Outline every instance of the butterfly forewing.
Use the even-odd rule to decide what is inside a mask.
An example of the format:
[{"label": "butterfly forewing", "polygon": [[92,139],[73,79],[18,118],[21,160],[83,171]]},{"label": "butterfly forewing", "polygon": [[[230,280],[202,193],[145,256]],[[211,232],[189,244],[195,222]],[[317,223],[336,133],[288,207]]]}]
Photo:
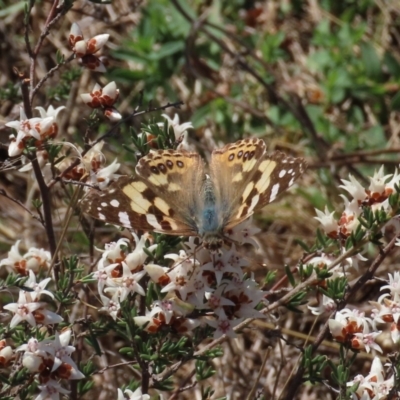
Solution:
[{"label": "butterfly forewing", "polygon": [[282,153],[276,152],[271,155],[267,155],[265,144],[261,139],[245,139],[229,145],[213,152],[210,167],[212,179],[216,188],[217,197],[221,210],[225,213],[224,220],[224,229],[228,230],[247,218],[270,202],[274,201],[277,196],[291,186],[294,182],[304,171],[306,166],[303,159],[287,157]]},{"label": "butterfly forewing", "polygon": [[201,188],[204,175],[204,168],[202,160],[197,153],[168,150],[161,150],[150,153],[141,159],[136,168],[136,177],[132,178],[122,177],[112,184],[103,192],[91,191],[82,202],[83,209],[91,216],[109,223],[123,226],[127,228],[159,232],[174,235],[196,235],[195,211],[199,206]]}]

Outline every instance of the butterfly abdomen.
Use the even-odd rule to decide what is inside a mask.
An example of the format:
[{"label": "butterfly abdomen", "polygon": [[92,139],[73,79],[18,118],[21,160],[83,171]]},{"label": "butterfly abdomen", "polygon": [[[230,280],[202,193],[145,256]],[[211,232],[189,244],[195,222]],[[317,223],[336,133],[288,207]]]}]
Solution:
[{"label": "butterfly abdomen", "polygon": [[207,177],[204,182],[202,190],[203,200],[200,214],[198,220],[199,235],[203,237],[206,234],[218,234],[221,228],[219,218],[220,213],[217,206],[215,192],[212,181]]}]

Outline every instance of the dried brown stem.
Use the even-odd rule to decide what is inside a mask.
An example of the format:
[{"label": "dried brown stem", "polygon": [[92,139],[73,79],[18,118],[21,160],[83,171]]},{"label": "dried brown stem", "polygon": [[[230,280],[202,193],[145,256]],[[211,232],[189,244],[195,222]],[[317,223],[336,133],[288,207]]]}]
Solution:
[{"label": "dried brown stem", "polygon": [[1,189],[0,190],[0,196],[2,196],[12,201],[17,204],[30,214],[32,217],[38,221],[44,226],[44,221],[42,221],[40,217],[36,215],[30,210],[22,203],[18,200],[8,195],[5,190]]}]

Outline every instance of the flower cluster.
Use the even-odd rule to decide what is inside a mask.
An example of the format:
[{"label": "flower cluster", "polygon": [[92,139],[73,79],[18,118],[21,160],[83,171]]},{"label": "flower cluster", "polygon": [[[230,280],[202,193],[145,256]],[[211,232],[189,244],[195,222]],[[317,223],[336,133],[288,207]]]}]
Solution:
[{"label": "flower cluster", "polygon": [[[146,235],[140,239],[135,235],[136,248],[130,252],[128,239],[123,238],[111,243],[107,244],[105,250],[102,255],[102,257],[97,266],[97,271],[93,274],[93,278],[97,280],[98,286],[98,291],[101,297],[103,304],[102,310],[108,312],[115,320],[119,314],[120,303],[126,299],[128,295],[136,293],[143,296],[145,295],[145,291],[139,282],[146,273],[144,269],[144,263],[149,255],[144,251],[146,240]],[[154,250],[156,245],[148,246],[148,251]],[[106,296],[103,294],[109,294],[111,298]]]},{"label": "flower cluster", "polygon": [[44,294],[49,296],[54,300],[54,295],[49,291],[45,289],[51,278],[47,278],[38,283],[36,280],[36,276],[32,270],[29,270],[29,278],[24,283],[24,287],[31,289],[31,291],[20,290],[18,300],[16,303],[12,303],[6,304],[3,308],[15,314],[14,315],[9,324],[11,329],[12,328],[24,321],[33,327],[40,325],[46,325],[59,323],[63,321],[62,317],[48,309],[48,303],[46,302],[39,301],[39,298]]},{"label": "flower cluster", "polygon": [[97,186],[101,189],[105,188],[109,183],[120,176],[116,173],[120,166],[116,159],[110,164],[106,166],[106,160],[104,155],[101,151],[104,143],[100,142],[95,145],[81,158],[81,162],[70,170],[69,168],[74,161],[70,158],[64,158],[56,167],[61,171],[66,171],[68,168],[68,172],[63,173],[64,178],[76,181],[80,181],[84,179],[92,184]]},{"label": "flower cluster", "polygon": [[389,378],[385,379],[385,372],[382,363],[378,357],[375,357],[371,366],[370,373],[365,377],[362,375],[358,375],[351,381],[347,382],[347,387],[352,388],[357,387],[352,394],[352,400],[386,399],[390,393],[393,397],[392,398],[399,398],[400,394],[400,390],[393,394],[393,389],[395,382],[395,376],[393,373]]},{"label": "flower cluster", "polygon": [[376,337],[380,335],[383,331],[378,331],[373,321],[369,318],[365,317],[365,313],[361,312],[355,309],[353,310],[346,308],[336,313],[334,319],[329,319],[329,328],[334,339],[341,343],[347,344],[352,348],[356,350],[364,350],[369,352],[373,349],[382,352],[382,350],[379,345],[375,342]]},{"label": "flower cluster", "polygon": [[16,351],[23,352],[22,365],[32,374],[34,374],[40,383],[39,388],[41,392],[36,399],[48,399],[59,398],[59,393],[66,394],[70,392],[63,388],[59,381],[60,379],[71,380],[84,379],[84,375],[79,371],[77,366],[70,356],[75,351],[75,347],[69,345],[71,338],[71,330],[67,329],[61,333],[55,332],[55,339],[46,339],[40,342],[36,339],[32,338],[25,344],[19,347]]},{"label": "flower cluster", "polygon": [[91,92],[82,94],[81,95],[83,102],[92,108],[101,108],[105,117],[111,121],[119,121],[122,117],[120,113],[113,107],[119,96],[119,91],[116,86],[115,81],[109,83],[103,88],[97,83]]},{"label": "flower cluster", "polygon": [[78,24],[73,23],[71,27],[69,38],[69,44],[73,51],[76,57],[80,59],[83,65],[89,69],[99,72],[107,72],[104,64],[102,58],[95,55],[105,44],[108,40],[110,35],[108,34],[101,34],[87,40],[84,40],[82,32]]},{"label": "flower cluster", "polygon": [[384,175],[383,165],[370,179],[370,184],[367,190],[352,176],[347,180],[342,180],[343,185],[339,186],[350,194],[352,198],[350,201],[345,195],[341,195],[344,201],[345,208],[341,216],[338,220],[334,217],[334,212],[330,213],[326,207],[324,211],[316,210],[317,215],[316,219],[321,223],[322,227],[328,236],[334,239],[345,239],[351,235],[357,228],[360,222],[358,218],[361,214],[363,206],[369,206],[373,211],[382,209],[389,214],[392,211],[389,202],[389,196],[395,192],[395,185],[399,185],[400,181],[400,175],[397,170],[392,174]]},{"label": "flower cluster", "polygon": [[[18,251],[20,240],[11,249],[7,258],[0,262],[0,266],[5,266],[21,275],[17,282],[23,280],[24,291],[20,289],[17,302],[5,304],[2,309],[12,312],[13,316],[8,325],[11,330],[24,322],[26,327],[38,328],[45,333],[44,327],[61,323],[64,319],[55,312],[49,310],[49,302],[43,301],[41,296],[48,296],[54,301],[56,296],[46,288],[52,278],[47,278],[37,282],[38,274],[44,269],[49,269],[50,257],[49,252],[35,248],[30,248],[24,256]],[[33,337],[25,344],[18,347],[16,351],[23,352],[22,365],[33,375],[38,379],[41,392],[36,399],[59,398],[59,393],[66,394],[70,392],[60,385],[59,379],[81,379],[85,376],[80,372],[71,358],[71,354],[76,348],[68,346],[71,336],[71,330],[66,330],[60,334],[56,331],[54,339],[46,339],[40,342]],[[0,340],[0,366],[7,366],[15,354],[11,346],[7,346],[5,340]]]},{"label": "flower cluster", "polygon": [[23,255],[20,254],[19,247],[21,240],[18,240],[11,248],[8,254],[8,257],[0,261],[0,267],[5,266],[9,268],[7,270],[15,272],[23,276],[27,276],[30,272],[38,273],[42,269],[48,269],[50,264],[51,259],[50,252],[40,249],[32,247]]},{"label": "flower cluster", "polygon": [[[133,253],[129,251],[127,238],[107,246],[98,265],[98,269],[94,274],[103,303],[103,309],[116,319],[122,302],[131,294],[145,295],[144,287],[139,283],[146,273],[153,282],[159,285],[166,297],[153,303],[144,316],[138,316],[134,318],[136,324],[143,327],[147,332],[155,333],[167,325],[176,332],[184,333],[189,332],[204,322],[214,329],[214,338],[222,335],[235,336],[233,328],[246,318],[264,317],[256,308],[263,299],[265,293],[257,288],[257,284],[253,278],[244,276],[242,268],[247,266],[247,262],[236,250],[233,244],[229,250],[224,248],[216,255],[195,244],[194,237],[184,244],[186,250],[182,250],[177,254],[168,254],[163,257],[174,261],[170,267],[165,267],[151,263],[145,264],[148,252],[155,249],[157,245],[152,245],[144,252],[147,236],[135,237],[136,247]],[[246,221],[231,230],[229,237],[240,243],[253,243],[252,236],[256,230],[250,227],[251,221]],[[187,317],[195,310],[205,318],[195,320]],[[111,298],[104,295],[109,294]]]},{"label": "flower cluster", "polygon": [[390,330],[392,339],[394,343],[398,343],[400,339],[400,272],[396,271],[393,275],[389,273],[389,284],[381,287],[381,290],[389,290],[389,292],[382,294],[379,298],[377,302],[369,302],[376,307],[372,311],[372,317],[376,323],[391,323]]},{"label": "flower cluster", "polygon": [[[174,133],[176,143],[179,143],[177,147],[178,150],[186,150],[191,151],[192,149],[188,141],[188,129],[193,129],[193,126],[191,122],[180,123],[180,118],[178,114],[175,114],[173,118],[170,118],[167,114],[162,114],[162,116],[166,121],[168,125],[168,129],[172,129]],[[143,132],[138,135],[138,137],[146,136],[146,141],[152,148],[156,149],[158,148],[157,143],[155,140],[157,137],[149,132]],[[159,122],[157,125],[161,128],[165,125],[163,122]]]},{"label": "flower cluster", "polygon": [[49,139],[54,139],[58,133],[58,126],[56,119],[60,111],[65,108],[64,105],[55,109],[50,105],[46,111],[41,107],[36,107],[41,116],[28,119],[23,109],[20,109],[20,121],[12,121],[5,124],[7,126],[16,130],[18,135],[16,137],[13,133],[10,137],[11,142],[8,149],[8,153],[11,158],[22,154],[28,143],[34,146],[38,149],[41,149],[43,143]]}]

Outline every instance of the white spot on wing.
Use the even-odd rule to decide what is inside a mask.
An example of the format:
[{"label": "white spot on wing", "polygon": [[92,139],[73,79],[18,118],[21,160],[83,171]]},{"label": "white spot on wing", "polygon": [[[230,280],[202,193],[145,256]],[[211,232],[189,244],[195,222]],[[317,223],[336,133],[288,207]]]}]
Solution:
[{"label": "white spot on wing", "polygon": [[252,212],[258,203],[260,198],[260,197],[258,194],[256,195],[252,198],[252,200],[248,210],[248,214],[252,213]]},{"label": "white spot on wing", "polygon": [[280,186],[278,182],[277,184],[273,185],[271,192],[270,198],[269,200],[270,202],[274,201],[279,191]]},{"label": "white spot on wing", "polygon": [[283,178],[286,174],[288,172],[284,169],[282,169],[279,173],[279,178]]},{"label": "white spot on wing", "polygon": [[111,199],[110,205],[116,208],[119,207],[120,204],[118,200],[114,199],[112,201]]},{"label": "white spot on wing", "polygon": [[124,211],[120,211],[118,214],[119,220],[122,226],[129,228],[132,228],[129,218],[128,213]]},{"label": "white spot on wing", "polygon": [[155,229],[162,229],[160,224],[158,222],[154,214],[147,214],[146,217],[147,222]]},{"label": "white spot on wing", "polygon": [[102,220],[106,220],[106,218],[103,214],[99,213],[98,216],[99,219]]},{"label": "white spot on wing", "polygon": [[106,207],[107,205],[107,203],[103,202],[101,204],[102,207]]}]

